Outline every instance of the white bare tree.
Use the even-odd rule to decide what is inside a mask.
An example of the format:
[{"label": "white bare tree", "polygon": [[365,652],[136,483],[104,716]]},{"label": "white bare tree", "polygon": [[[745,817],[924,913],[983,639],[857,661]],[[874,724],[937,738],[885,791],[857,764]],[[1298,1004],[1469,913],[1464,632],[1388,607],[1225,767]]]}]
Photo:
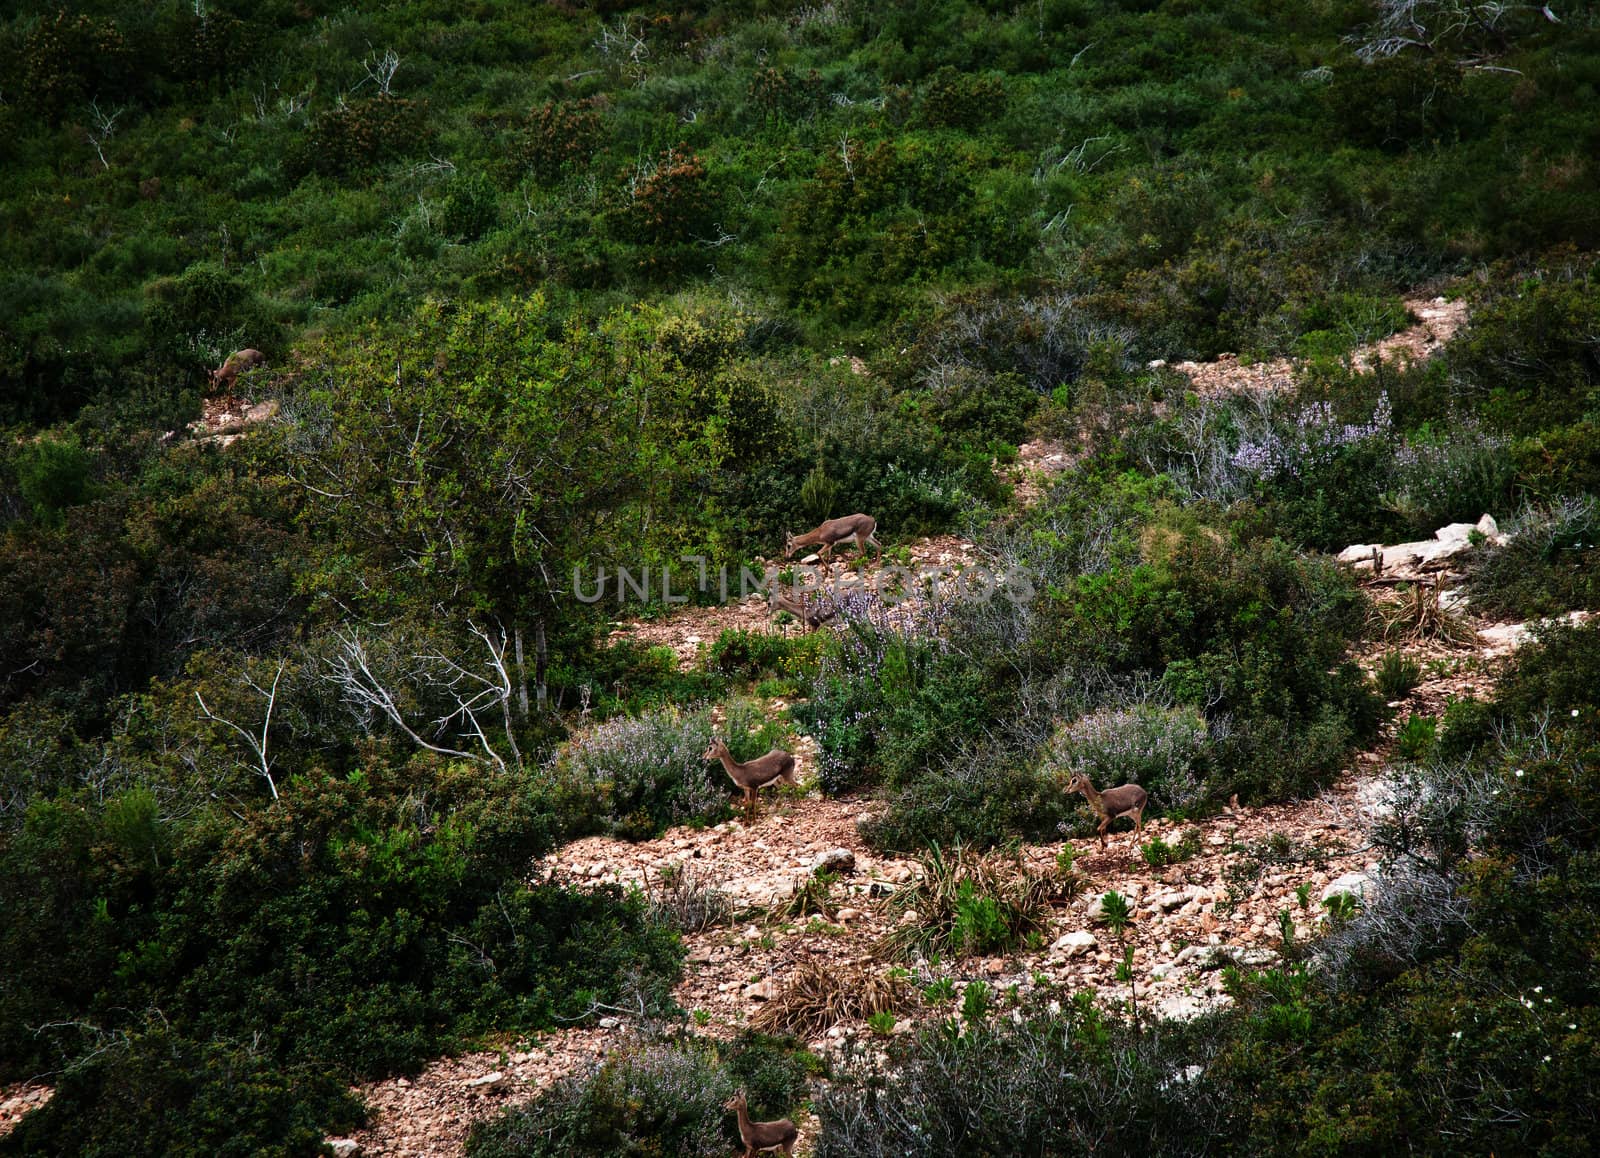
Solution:
[{"label": "white bare tree", "polygon": [[365,75],[364,80],[357,85],[371,82],[384,97],[390,96],[395,75],[402,63],[402,58],[391,47],[380,54],[375,51],[361,62]]},{"label": "white bare tree", "polygon": [[1500,41],[1506,37],[1514,20],[1534,14],[1552,25],[1562,23],[1549,5],[1517,3],[1495,0],[1476,2],[1472,0],[1379,0],[1376,20],[1349,39],[1355,44],[1357,57],[1366,63],[1395,56],[1410,49],[1433,52],[1447,45],[1480,40]]},{"label": "white bare tree", "polygon": [[247,669],[241,677],[242,682],[263,701],[264,709],[258,732],[247,729],[235,721],[216,715],[207,704],[198,688],[194,694],[202,710],[202,718],[221,724],[241,737],[256,759],[246,765],[265,779],[275,802],[279,797],[272,769],[272,761],[269,751],[271,722],[277,701],[280,685],[287,660],[279,660],[270,688],[263,687]]},{"label": "white bare tree", "polygon": [[[444,755],[492,765],[504,772],[508,765],[491,742],[485,720],[499,716],[505,742],[517,767],[523,762],[515,737],[510,705],[516,688],[507,659],[508,634],[503,626],[491,631],[469,622],[468,631],[483,644],[487,657],[472,667],[434,647],[412,653],[399,664],[377,661],[358,630],[336,631],[337,651],[327,664],[324,677],[338,689],[346,705],[365,729],[381,720],[386,720],[421,748]],[[411,718],[432,716],[429,721]],[[447,737],[462,747],[445,742]]]},{"label": "white bare tree", "polygon": [[109,162],[103,150],[115,134],[117,121],[126,110],[121,108],[108,112],[101,110],[97,101],[92,101],[90,108],[92,124],[87,131],[87,138],[105,169],[109,169]]}]

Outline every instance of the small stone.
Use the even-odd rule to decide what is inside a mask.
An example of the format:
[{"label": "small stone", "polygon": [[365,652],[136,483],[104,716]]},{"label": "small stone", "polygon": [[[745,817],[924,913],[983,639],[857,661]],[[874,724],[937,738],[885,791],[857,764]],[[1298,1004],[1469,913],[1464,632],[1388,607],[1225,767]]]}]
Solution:
[{"label": "small stone", "polygon": [[343,1138],[327,1138],[324,1143],[332,1153],[335,1158],[361,1158],[363,1151],[361,1145],[353,1139]]},{"label": "small stone", "polygon": [[813,862],[811,868],[812,872],[852,873],[857,865],[855,855],[850,849],[839,847],[820,854]]},{"label": "small stone", "polygon": [[768,1001],[775,997],[777,992],[777,985],[770,979],[764,979],[745,987],[742,994],[748,999],[762,1001]]},{"label": "small stone", "polygon": [[1273,964],[1278,958],[1278,954],[1270,949],[1260,948],[1249,948],[1247,949],[1235,949],[1231,955],[1235,964],[1241,967],[1258,969]]},{"label": "small stone", "polygon": [[1352,896],[1359,900],[1369,899],[1376,891],[1377,882],[1370,874],[1363,872],[1351,872],[1338,877],[1323,889],[1321,899],[1325,902],[1335,895],[1343,894]]},{"label": "small stone", "polygon": [[1097,947],[1097,940],[1093,934],[1085,930],[1078,930],[1064,935],[1053,944],[1052,950],[1070,958],[1091,951]]},{"label": "small stone", "polygon": [[862,919],[865,915],[861,910],[853,908],[840,908],[835,914],[836,921],[841,924],[846,924],[853,921]]},{"label": "small stone", "polygon": [[620,1019],[610,1016],[599,1019],[598,1026],[604,1030],[610,1030],[618,1028],[621,1024]]},{"label": "small stone", "polygon": [[463,1087],[470,1089],[491,1089],[501,1084],[504,1080],[504,1074],[500,1071],[494,1071],[488,1074],[464,1082]]}]

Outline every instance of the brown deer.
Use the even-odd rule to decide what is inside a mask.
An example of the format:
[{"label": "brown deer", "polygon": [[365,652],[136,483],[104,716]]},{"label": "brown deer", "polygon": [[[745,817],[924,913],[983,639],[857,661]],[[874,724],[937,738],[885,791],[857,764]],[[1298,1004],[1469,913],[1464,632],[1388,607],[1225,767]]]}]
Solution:
[{"label": "brown deer", "polygon": [[864,549],[865,543],[870,542],[881,550],[881,546],[875,538],[876,520],[871,516],[860,513],[826,521],[812,531],[801,535],[786,534],[784,557],[788,559],[798,547],[820,545],[825,559],[831,560],[832,549],[837,544],[853,540],[858,552]]},{"label": "brown deer", "polygon": [[1106,832],[1113,819],[1132,817],[1136,827],[1136,837],[1142,833],[1142,813],[1148,800],[1148,792],[1138,785],[1130,784],[1098,792],[1084,772],[1077,772],[1072,775],[1067,788],[1068,792],[1081,792],[1095,813],[1101,818],[1098,828],[1099,839],[1103,849],[1107,845]]},{"label": "brown deer", "polygon": [[702,758],[707,760],[718,759],[734,783],[743,790],[747,818],[754,812],[758,789],[776,781],[794,786],[797,782],[794,775],[795,759],[790,753],[776,748],[753,760],[742,764],[734,760],[725,740],[714,736]]},{"label": "brown deer", "polygon": [[741,1139],[746,1148],[743,1158],[754,1158],[758,1151],[780,1151],[786,1156],[791,1155],[798,1135],[797,1127],[788,1118],[765,1122],[753,1122],[749,1116],[745,1091],[741,1090],[725,1104],[724,1109],[736,1111]]},{"label": "brown deer", "polygon": [[217,392],[231,391],[238,375],[242,372],[254,369],[265,363],[265,356],[257,349],[247,348],[230,354],[219,369],[209,372],[212,389]]},{"label": "brown deer", "polygon": [[814,631],[821,625],[839,614],[841,607],[836,601],[819,593],[808,600],[804,595],[792,596],[775,589],[771,601],[774,610],[786,611],[802,622],[808,632]]}]

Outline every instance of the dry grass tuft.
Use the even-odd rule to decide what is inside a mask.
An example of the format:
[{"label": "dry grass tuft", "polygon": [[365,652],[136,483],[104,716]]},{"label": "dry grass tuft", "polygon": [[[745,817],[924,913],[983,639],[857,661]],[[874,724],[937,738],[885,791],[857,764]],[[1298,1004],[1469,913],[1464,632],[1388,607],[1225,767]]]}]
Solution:
[{"label": "dry grass tuft", "polygon": [[781,991],[749,1020],[751,1029],[767,1034],[792,1033],[808,1039],[821,1035],[835,1025],[848,1021],[862,1021],[879,1012],[901,1013],[915,1006],[919,998],[908,974],[898,969],[879,973],[857,965],[843,966],[811,960],[801,963],[784,982]]},{"label": "dry grass tuft", "polygon": [[1080,890],[1083,880],[1069,868],[1055,867],[1042,871],[1028,868],[1017,849],[983,855],[957,844],[948,854],[936,846],[924,856],[922,879],[897,891],[889,900],[890,910],[917,915],[882,937],[873,951],[882,958],[908,959],[918,955],[956,957],[1011,951],[1030,934],[1043,932],[1054,904],[1068,900]]},{"label": "dry grass tuft", "polygon": [[1464,619],[1441,606],[1437,584],[1416,583],[1399,591],[1397,600],[1374,604],[1372,630],[1383,642],[1409,644],[1427,641],[1435,641],[1451,647],[1466,647],[1476,643],[1477,633]]},{"label": "dry grass tuft", "polygon": [[731,920],[733,916],[733,904],[726,894],[710,886],[704,874],[687,864],[662,866],[654,880],[647,882],[647,894],[650,907],[657,917],[684,933],[698,932]]}]

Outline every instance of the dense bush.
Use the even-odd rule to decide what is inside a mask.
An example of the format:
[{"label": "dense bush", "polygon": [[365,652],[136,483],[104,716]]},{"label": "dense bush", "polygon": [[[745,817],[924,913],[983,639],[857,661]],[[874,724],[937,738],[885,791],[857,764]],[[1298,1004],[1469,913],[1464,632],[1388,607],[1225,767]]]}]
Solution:
[{"label": "dense bush", "polygon": [[815,1102],[823,1133],[816,1152],[824,1158],[889,1155],[1012,1154],[1203,1154],[1218,1150],[1217,1122],[1225,1113],[1219,1091],[1204,1071],[1209,1055],[1204,1032],[1173,1027],[1141,1033],[1101,1013],[1085,994],[1054,1016],[1025,1016],[1018,1025],[1005,1018],[969,1026],[960,1035],[948,1026],[933,1026],[890,1047],[895,1079],[886,1081],[871,1064],[845,1065]]},{"label": "dense bush", "polygon": [[1547,508],[1527,508],[1504,528],[1510,539],[1503,546],[1479,548],[1469,566],[1467,589],[1473,608],[1487,615],[1501,615],[1523,619],[1600,608],[1600,500],[1588,495],[1560,501]]},{"label": "dense bush", "polygon": [[688,712],[670,706],[637,716],[614,718],[575,738],[557,755],[549,773],[572,814],[584,816],[590,829],[642,840],[673,824],[721,820],[728,812],[728,794],[721,781],[727,780],[720,769],[703,757],[714,731],[707,710]]},{"label": "dense bush", "polygon": [[363,1108],[338,1077],[312,1065],[279,1066],[256,1040],[241,1042],[222,1039],[188,1040],[170,1029],[153,1013],[150,1026],[104,1043],[92,1059],[67,1070],[46,1110],[30,1116],[0,1144],[0,1152],[27,1155],[73,1154],[91,1158],[136,1154],[158,1154],[199,1158],[205,1155],[263,1153],[303,1156],[319,1155],[328,1132],[346,1133],[365,1118]]},{"label": "dense bush", "polygon": [[[35,798],[21,827],[0,840],[0,950],[17,965],[0,980],[0,1035],[8,1073],[35,1072],[92,1055],[95,1037],[131,1039],[128,1053],[109,1052],[67,1087],[73,1095],[42,1115],[46,1138],[54,1121],[83,1117],[86,1145],[144,1136],[137,1152],[160,1150],[164,1130],[215,1138],[215,1107],[248,1060],[266,1089],[299,1073],[337,1075],[341,1081],[404,1070],[490,1027],[532,1029],[592,1012],[592,1001],[616,1002],[630,985],[649,1006],[665,998],[659,982],[676,967],[676,938],[647,921],[643,899],[521,884],[528,862],[550,847],[554,817],[523,779],[422,760],[400,769],[373,757],[347,776],[313,775],[280,784],[281,799],[237,817],[225,809],[173,814],[148,789],[125,789],[101,806],[90,793]],[[323,1100],[262,1115],[259,1136],[239,1136],[250,1147],[281,1145],[332,1103]],[[187,1093],[158,1117],[123,1098],[145,1085]],[[142,1022],[144,1010],[158,1010],[171,1043]],[[197,1070],[174,1069],[173,1056],[194,1058]]]},{"label": "dense bush", "polygon": [[738,1141],[736,1119],[723,1105],[738,1089],[746,1090],[753,1119],[767,1120],[781,1116],[805,1096],[808,1072],[807,1055],[797,1055],[784,1042],[747,1033],[728,1044],[681,1040],[641,1041],[611,1052],[605,1062],[593,1072],[569,1076],[530,1103],[474,1127],[466,1149],[470,1158],[538,1158],[573,1155],[640,1155],[669,1153],[694,1158],[726,1154]]}]

